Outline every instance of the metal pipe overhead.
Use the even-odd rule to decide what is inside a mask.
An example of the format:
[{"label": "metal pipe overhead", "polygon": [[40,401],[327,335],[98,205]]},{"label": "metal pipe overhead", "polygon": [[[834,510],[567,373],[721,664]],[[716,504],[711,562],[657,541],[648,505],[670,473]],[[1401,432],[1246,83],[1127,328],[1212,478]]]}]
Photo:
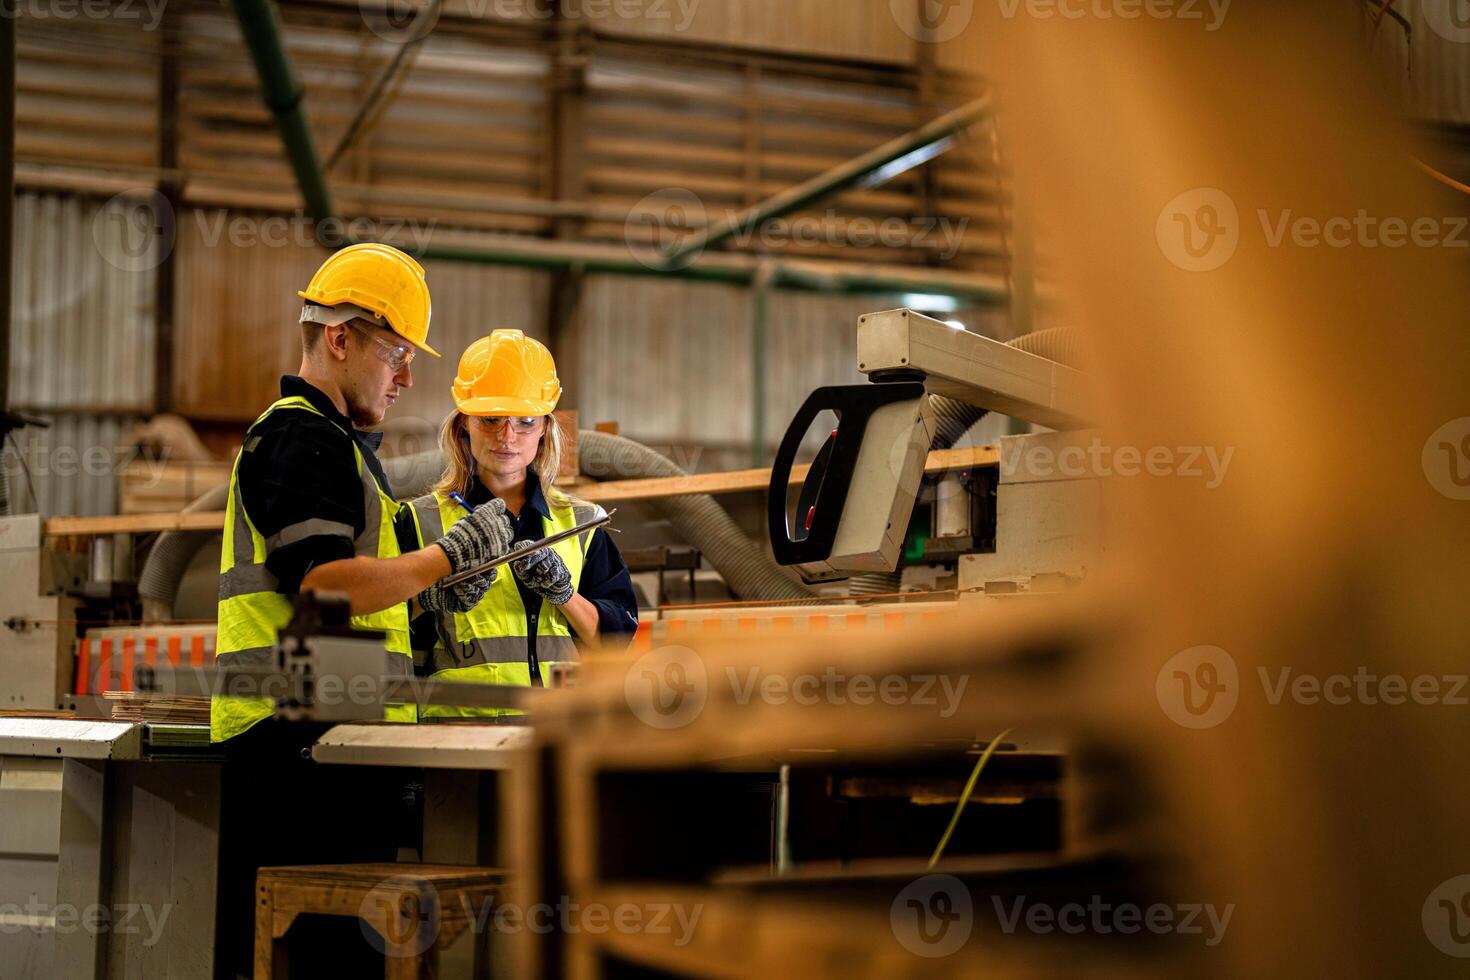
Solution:
[{"label": "metal pipe overhead", "polygon": [[886,167],[904,161],[904,171],[925,162],[949,147],[936,147],[991,112],[992,101],[988,94],[944,115],[917,130],[901,136],[776,195],[708,228],[666,255],[664,263],[674,268],[743,229],[754,229],[764,222],[801,209],[824,198],[857,185]]},{"label": "metal pipe overhead", "polygon": [[232,0],[243,35],[260,79],[262,99],[275,118],[289,162],[297,180],[308,215],[320,222],[332,218],[335,213],[309,124],[303,109],[303,92],[294,75],[289,57],[284,48],[275,11],[269,0]]},{"label": "metal pipe overhead", "polygon": [[402,78],[411,68],[419,47],[437,23],[443,0],[431,0],[429,10],[413,33],[400,44],[392,57],[379,74],[326,162],[325,168],[329,173],[353,145],[376,125],[397,93],[396,87],[392,96],[385,97],[390,84],[402,85]]},{"label": "metal pipe overhead", "polygon": [[[739,254],[709,254],[683,268],[669,269],[660,265],[654,252],[641,255],[619,246],[566,242],[506,236],[458,246],[431,246],[413,252],[421,258],[548,269],[579,268],[586,272],[673,277],[748,286],[755,281],[762,259]],[[917,293],[954,296],[985,305],[1006,303],[1009,290],[1000,276],[899,266],[801,259],[776,259],[771,286],[824,292]]]}]

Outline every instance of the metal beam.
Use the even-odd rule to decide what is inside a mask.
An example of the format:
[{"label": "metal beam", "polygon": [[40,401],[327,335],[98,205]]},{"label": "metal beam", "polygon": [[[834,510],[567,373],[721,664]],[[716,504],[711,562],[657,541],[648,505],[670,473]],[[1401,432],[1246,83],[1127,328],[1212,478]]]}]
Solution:
[{"label": "metal beam", "polygon": [[989,96],[984,96],[944,115],[917,130],[910,132],[782,192],[767,200],[712,226],[667,254],[664,261],[668,267],[675,268],[743,229],[754,229],[764,222],[788,214],[855,185],[906,158],[915,157],[914,166],[933,158],[924,154],[927,150],[943,151],[937,146],[991,112],[992,101]]},{"label": "metal beam", "polygon": [[[748,286],[755,280],[762,259],[738,254],[709,254],[680,269],[663,268],[655,253],[635,252],[625,247],[503,236],[458,246],[431,246],[415,251],[411,245],[404,247],[420,258],[549,269],[581,268],[585,271],[625,275],[668,276]],[[927,268],[800,259],[776,260],[771,286],[824,292],[905,294],[920,293],[960,297],[982,305],[1005,304],[1008,293],[1004,280],[998,276],[937,270]]]},{"label": "metal beam", "polygon": [[331,199],[310,127],[302,106],[303,93],[293,73],[289,57],[284,48],[275,11],[269,0],[232,0],[243,35],[260,79],[262,99],[275,118],[287,156],[301,192],[307,213],[319,223],[334,217]]}]

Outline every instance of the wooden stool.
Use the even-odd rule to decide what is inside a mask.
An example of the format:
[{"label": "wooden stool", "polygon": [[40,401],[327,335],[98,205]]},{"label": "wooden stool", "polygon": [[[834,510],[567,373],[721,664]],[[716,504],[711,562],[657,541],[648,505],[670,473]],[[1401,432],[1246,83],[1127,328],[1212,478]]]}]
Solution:
[{"label": "wooden stool", "polygon": [[[506,877],[503,870],[462,866],[393,863],[272,867],[262,867],[257,874],[254,970],[255,980],[287,980],[289,967],[284,936],[300,913],[358,917],[381,938],[388,980],[426,980],[437,974],[438,954],[470,926],[475,915],[502,890]],[[483,947],[477,951],[477,960],[484,955]]]}]

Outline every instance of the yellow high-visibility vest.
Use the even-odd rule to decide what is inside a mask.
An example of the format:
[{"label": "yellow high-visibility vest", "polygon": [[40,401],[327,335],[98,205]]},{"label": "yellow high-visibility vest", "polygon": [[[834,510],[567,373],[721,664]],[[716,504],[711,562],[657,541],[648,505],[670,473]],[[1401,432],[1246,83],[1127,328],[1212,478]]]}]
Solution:
[{"label": "yellow high-visibility vest", "polygon": [[[479,603],[467,613],[435,613],[438,638],[432,656],[432,676],[437,680],[517,686],[531,686],[530,620],[510,566],[503,566]],[[550,686],[552,668],[580,659],[570,623],[558,608],[543,598],[535,611],[535,655],[542,684]],[[411,501],[410,506],[422,547],[433,543],[468,512],[458,504],[441,494],[432,493]],[[543,537],[567,530],[601,513],[595,505],[557,506],[548,501],[550,517],[542,518]],[[597,528],[551,546],[568,568],[574,586],[579,585],[587,551]],[[507,709],[427,706],[420,708],[420,717],[479,717],[521,714]]]},{"label": "yellow high-visibility vest", "polygon": [[[278,633],[290,620],[292,605],[290,598],[277,592],[277,579],[264,567],[268,544],[285,544],[325,531],[341,531],[342,525],[311,519],[281,530],[270,542],[257,531],[243,504],[237,476],[242,451],[234,463],[226,508],[220,570],[216,664],[222,667],[263,666],[272,663]],[[355,439],[343,432],[352,447],[363,489],[365,509],[364,531],[354,539],[355,554],[385,559],[401,555],[393,523],[401,505],[391,498],[367,467]],[[405,675],[413,673],[407,603],[399,603],[382,611],[350,618],[352,627],[385,632],[388,670]],[[272,699],[216,697],[211,700],[211,742],[219,742],[239,734],[274,712]],[[305,397],[293,396],[276,401],[252,424],[251,431],[275,411],[306,411],[325,417]],[[385,721],[416,722],[414,705],[386,707]]]}]

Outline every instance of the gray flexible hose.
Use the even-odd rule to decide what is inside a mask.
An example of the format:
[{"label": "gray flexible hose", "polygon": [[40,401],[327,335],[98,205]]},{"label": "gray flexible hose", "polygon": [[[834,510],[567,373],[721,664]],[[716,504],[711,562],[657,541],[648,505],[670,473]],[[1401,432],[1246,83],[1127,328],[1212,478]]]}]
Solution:
[{"label": "gray flexible hose", "polygon": [[[725,510],[709,494],[649,499],[645,505],[672,524],[679,537],[700,551],[723,577],[731,591],[742,600],[809,599],[813,593],[789,577],[734,522]],[[633,440],[586,429],[578,431],[578,454],[581,473],[595,479],[630,479],[675,477],[688,475],[664,456]],[[438,449],[424,453],[384,461],[385,470],[397,496],[406,498],[423,494],[442,472],[444,459]]]},{"label": "gray flexible hose", "polygon": [[[704,554],[723,577],[731,591],[742,600],[812,599],[814,593],[785,575],[778,565],[738,527],[728,514],[709,494],[648,499],[644,504],[669,521],[684,540]],[[578,452],[582,473],[597,479],[610,479],[674,477],[686,475],[679,467],[655,451],[629,439],[590,430],[580,430]]]},{"label": "gray flexible hose", "polygon": [[1083,355],[1080,335],[1076,330],[1069,328],[1050,328],[1021,336],[1008,342],[1008,346],[1078,369],[1082,369]]},{"label": "gray flexible hose", "polygon": [[[145,620],[171,619],[173,607],[183,575],[200,548],[219,532],[207,531],[167,531],[160,535],[150,552],[139,578],[138,589],[145,606]],[[229,483],[222,483],[197,498],[184,508],[184,512],[224,510],[228,499]]]},{"label": "gray flexible hose", "polygon": [[391,491],[395,498],[401,500],[411,500],[425,494],[444,472],[445,466],[444,457],[440,449],[436,448],[411,455],[387,458],[381,461]]},{"label": "gray flexible hose", "polygon": [[[671,523],[680,537],[703,553],[724,578],[733,593],[742,599],[809,599],[813,593],[781,572],[775,562],[750,540],[711,496],[703,495],[651,499],[646,505]],[[673,477],[687,475],[668,459],[634,441],[590,430],[580,430],[578,437],[583,474],[596,478]],[[167,532],[159,537],[140,575],[139,591],[160,618],[169,618],[184,570],[212,532]],[[417,454],[383,460],[384,469],[396,498],[410,499],[426,492],[444,470],[442,451],[436,449]],[[185,511],[222,510],[228,497],[228,485],[221,485],[190,504]]]}]

